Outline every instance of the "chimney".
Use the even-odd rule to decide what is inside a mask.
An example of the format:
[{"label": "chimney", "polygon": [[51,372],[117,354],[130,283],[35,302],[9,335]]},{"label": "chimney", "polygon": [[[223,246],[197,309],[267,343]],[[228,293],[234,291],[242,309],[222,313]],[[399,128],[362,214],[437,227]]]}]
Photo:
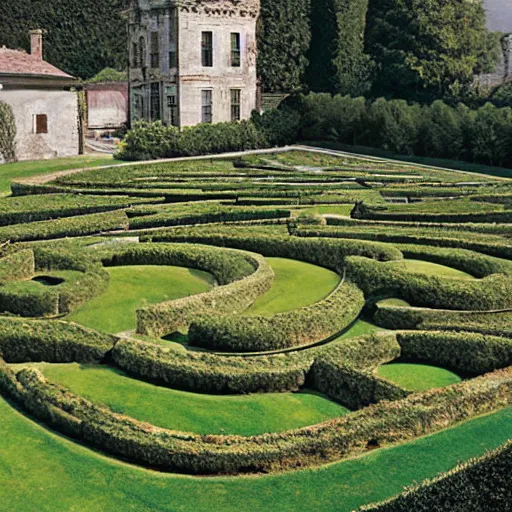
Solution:
[{"label": "chimney", "polygon": [[39,60],[43,60],[43,32],[41,29],[39,29],[30,31],[31,41],[31,55],[36,56]]}]

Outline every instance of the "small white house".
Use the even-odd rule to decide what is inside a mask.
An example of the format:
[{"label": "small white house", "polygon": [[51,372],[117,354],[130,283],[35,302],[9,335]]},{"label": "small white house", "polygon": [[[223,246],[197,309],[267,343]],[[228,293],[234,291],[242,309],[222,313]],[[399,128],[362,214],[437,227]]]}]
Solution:
[{"label": "small white house", "polygon": [[76,79],[43,60],[43,30],[33,30],[31,34],[31,54],[24,51],[0,48],[0,100],[11,106],[15,116],[17,128],[17,156],[19,160],[46,159],[58,157],[79,155],[81,148],[81,131],[77,92],[75,91]]}]

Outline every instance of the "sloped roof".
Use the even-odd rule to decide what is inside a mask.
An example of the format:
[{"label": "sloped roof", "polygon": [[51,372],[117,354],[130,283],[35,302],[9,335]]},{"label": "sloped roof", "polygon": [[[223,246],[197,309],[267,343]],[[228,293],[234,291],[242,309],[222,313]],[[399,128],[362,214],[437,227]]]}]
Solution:
[{"label": "sloped roof", "polygon": [[32,75],[40,77],[73,79],[73,77],[64,72],[47,62],[25,52],[20,50],[14,50],[6,48],[0,48],[0,74],[25,75]]}]

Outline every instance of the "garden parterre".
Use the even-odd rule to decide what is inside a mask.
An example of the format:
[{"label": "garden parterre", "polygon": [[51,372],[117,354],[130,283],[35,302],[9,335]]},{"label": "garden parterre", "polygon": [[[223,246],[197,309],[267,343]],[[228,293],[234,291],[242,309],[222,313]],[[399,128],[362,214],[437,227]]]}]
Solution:
[{"label": "garden parterre", "polygon": [[[344,459],[378,447],[407,442],[512,405],[512,335],[508,325],[512,312],[512,199],[512,186],[508,181],[394,162],[294,151],[240,159],[161,163],[87,171],[43,183],[13,183],[13,196],[0,205],[0,311],[0,392],[40,421],[65,434],[119,458],[166,471],[211,475],[287,471]],[[123,415],[47,379],[39,370],[23,363],[98,363],[126,371],[130,376],[162,386],[203,394],[289,393],[311,388],[353,412],[317,425],[250,436],[199,434],[162,429]],[[211,273],[217,285],[204,293],[151,305],[141,304],[136,311],[137,331],[115,335],[98,332],[65,320],[64,316],[103,293],[110,284],[106,266],[157,265],[185,267]],[[266,257],[298,260],[337,272],[340,282],[325,298],[305,307],[268,315],[244,315],[245,311],[272,288],[275,274]],[[396,361],[431,365],[455,372],[463,380],[448,387],[413,391],[381,376],[380,367]],[[456,269],[472,278],[407,270],[406,262],[414,260]],[[381,332],[354,337],[343,335],[363,319],[380,326]],[[138,242],[96,244],[100,240],[133,236]],[[407,492],[426,501],[432,492],[419,488]],[[401,307],[378,302],[385,297],[403,300]],[[351,216],[336,213],[337,204],[350,206]],[[180,338],[182,345],[167,341]]]}]

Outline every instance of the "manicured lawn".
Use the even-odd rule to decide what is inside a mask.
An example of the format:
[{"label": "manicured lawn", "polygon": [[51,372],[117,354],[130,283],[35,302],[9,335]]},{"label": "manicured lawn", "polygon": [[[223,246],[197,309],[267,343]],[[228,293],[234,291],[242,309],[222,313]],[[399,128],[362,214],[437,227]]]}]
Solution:
[{"label": "manicured lawn", "polygon": [[434,275],[440,277],[445,277],[461,279],[476,279],[468,273],[453,268],[442,265],[421,260],[407,259],[399,261],[393,261],[385,263],[385,265],[391,266],[401,270],[412,273],[416,273],[430,275]]},{"label": "manicured lawn", "polygon": [[350,217],[351,212],[354,208],[354,204],[343,204],[339,205],[321,205],[310,208],[303,209],[296,212],[300,218],[300,214],[319,215],[326,215],[324,214],[338,215]]},{"label": "manicured lawn", "polygon": [[135,311],[140,306],[179,298],[207,291],[213,286],[213,277],[208,273],[180,267],[164,266],[144,266],[127,266],[106,268],[110,275],[110,282],[107,290],[101,295],[93,299],[68,316],[67,319],[97,330],[112,333],[117,333],[135,329],[136,325]]},{"label": "manicured lawn", "polygon": [[317,512],[349,512],[363,504],[377,501],[401,492],[403,487],[452,468],[459,461],[482,455],[488,450],[498,447],[512,437],[512,407],[491,415],[486,416],[405,445],[371,452],[365,456],[313,470],[257,477],[198,478],[153,472],[117,462],[49,431],[23,416],[0,398],[0,511],[47,512],[63,511],[90,512],[130,511],[141,512],[240,512],[253,512],[313,510]]},{"label": "manicured lawn", "polygon": [[124,162],[115,160],[110,156],[83,155],[77,157],[53,159],[51,160],[19,162],[8,164],[0,165],[0,195],[10,193],[10,185],[11,181],[22,178],[26,178],[65,170],[119,164]]},{"label": "manicured lawn", "polygon": [[377,332],[385,331],[386,329],[381,328],[369,322],[359,319],[352,326],[352,327],[338,338],[336,339],[345,339],[360,336],[367,334],[371,334]]},{"label": "manicured lawn", "polygon": [[411,391],[420,391],[447,386],[462,381],[459,376],[445,369],[428,365],[416,364],[394,363],[379,367],[378,372],[379,375],[402,387]]},{"label": "manicured lawn", "polygon": [[130,378],[117,369],[104,366],[71,364],[43,364],[38,365],[49,380],[67,387],[74,392],[90,399],[94,402],[104,404],[116,411],[160,427],[202,434],[224,434],[253,435],[271,432],[276,432],[311,425],[346,414],[347,409],[317,394],[309,393],[258,394],[243,396],[216,396],[195,394],[161,387]]},{"label": "manicured lawn", "polygon": [[321,267],[294,260],[279,258],[266,258],[276,274],[271,289],[265,294],[257,299],[253,306],[247,310],[245,314],[256,315],[269,315],[309,306],[327,297],[339,284],[340,278],[336,273]]}]

